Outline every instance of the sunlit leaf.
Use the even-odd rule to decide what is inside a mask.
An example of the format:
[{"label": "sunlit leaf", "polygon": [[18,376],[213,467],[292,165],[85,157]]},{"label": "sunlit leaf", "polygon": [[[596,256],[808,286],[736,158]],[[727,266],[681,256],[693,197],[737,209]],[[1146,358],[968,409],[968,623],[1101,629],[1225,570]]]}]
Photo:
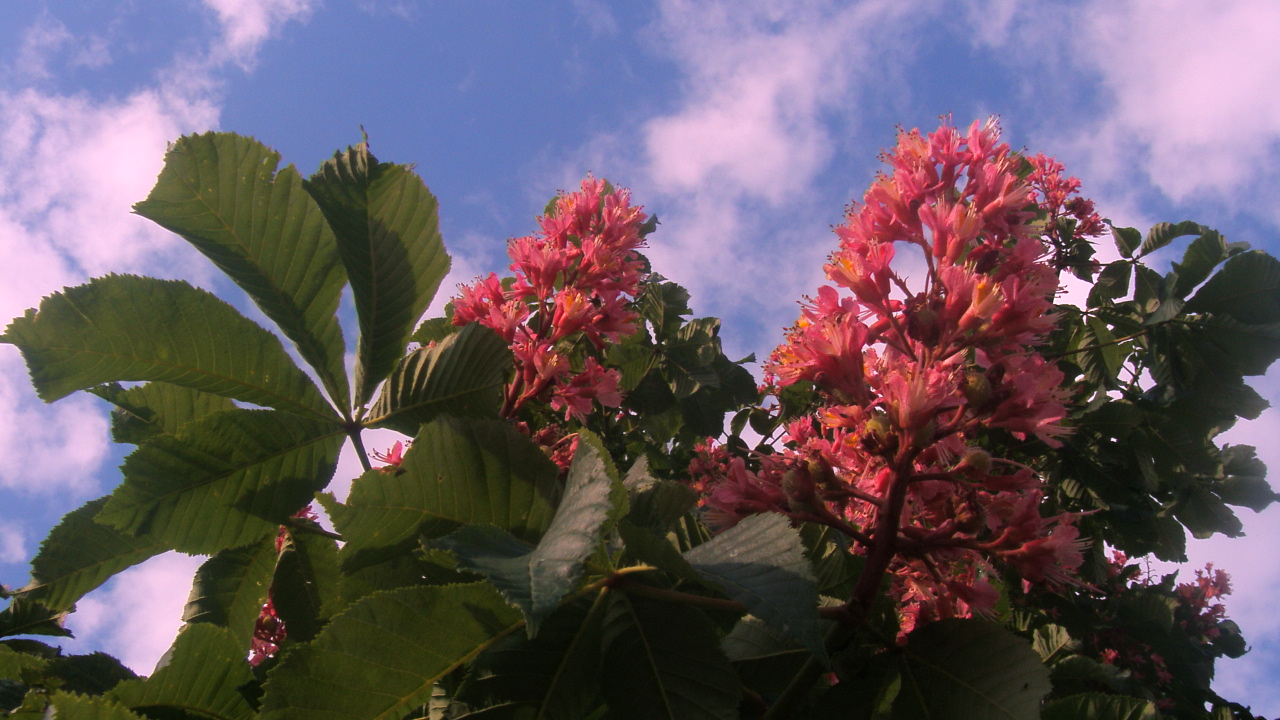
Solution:
[{"label": "sunlit leaf", "polygon": [[293,648],[271,674],[266,684],[261,713],[264,720],[399,720],[414,708],[427,702],[437,681],[523,626],[519,612],[509,606],[498,592],[485,584],[409,588],[371,595],[333,618],[312,643]]},{"label": "sunlit leaf", "polygon": [[303,189],[301,175],[290,165],[276,172],[280,156],[256,140],[229,133],[209,133],[182,137],[167,150],[165,165],[147,199],[134,206],[135,212],[184,237],[236,282],[297,346],[301,356],[314,368],[336,404],[344,408],[349,401],[342,334],[335,315],[346,278],[337,257],[333,235],[314,201]]},{"label": "sunlit leaf", "polygon": [[355,374],[356,406],[363,406],[403,354],[416,323],[430,303],[451,265],[438,229],[438,202],[419,178],[408,166],[378,162],[364,142],[329,159],[303,186],[319,206],[336,237],[338,253],[350,282],[360,326]]},{"label": "sunlit leaf", "polygon": [[183,282],[126,275],[109,275],[46,297],[39,307],[14,320],[0,340],[20,347],[39,397],[54,402],[74,391],[116,381],[163,381],[293,413],[335,420],[337,416],[308,376],[295,366],[278,339],[218,298]]},{"label": "sunlit leaf", "polygon": [[253,674],[244,657],[243,649],[227,630],[205,623],[188,624],[180,631],[172,646],[160,660],[155,671],[148,678],[123,682],[110,691],[109,697],[131,708],[149,715],[156,713],[190,712],[220,720],[247,720],[254,716],[254,711],[239,688],[253,680]]},{"label": "sunlit leaf", "polygon": [[234,408],[234,402],[229,398],[168,383],[153,382],[125,390],[116,382],[88,389],[90,392],[117,406],[112,412],[112,439],[118,443],[138,444],[157,434],[173,435],[188,422],[213,413]]},{"label": "sunlit leaf", "polygon": [[341,427],[273,411],[237,409],[212,415],[188,425],[177,436],[156,436],[129,455],[122,467],[125,481],[118,487],[96,519],[129,533],[150,535],[168,541],[174,549],[194,553],[208,553],[256,541],[307,504],[316,492],[326,485],[333,472],[344,435]]},{"label": "sunlit leaf", "polygon": [[506,343],[494,332],[475,322],[439,341],[435,346],[416,350],[400,360],[384,386],[366,421],[366,425],[390,427],[409,435],[416,434],[419,425],[445,412],[455,416],[497,417],[505,375],[512,365],[511,353]]},{"label": "sunlit leaf", "polygon": [[729,597],[744,604],[748,612],[799,643],[819,657],[825,657],[819,626],[817,587],[799,535],[784,515],[771,513],[749,516],[736,525],[684,554],[684,558],[705,578],[721,586]]},{"label": "sunlit leaf", "polygon": [[247,655],[256,621],[267,598],[277,557],[276,536],[268,534],[256,544],[223,550],[209,559],[197,570],[182,618],[185,623],[208,623],[226,628]]},{"label": "sunlit leaf", "polygon": [[413,548],[421,535],[440,538],[464,524],[489,524],[504,529],[526,542],[535,543],[549,525],[560,495],[557,480],[559,471],[537,444],[503,420],[458,420],[445,416],[423,425],[400,466],[392,471],[373,470],[365,473],[354,482],[346,505],[334,505],[331,513],[338,531],[347,542],[341,554],[348,569],[387,559],[377,551]]},{"label": "sunlit leaf", "polygon": [[109,499],[105,497],[93,501],[67,514],[45,539],[32,563],[32,581],[21,591],[24,596],[56,609],[69,610],[79,599],[114,575],[170,548],[165,540],[147,536],[136,537],[97,522],[93,519]]}]

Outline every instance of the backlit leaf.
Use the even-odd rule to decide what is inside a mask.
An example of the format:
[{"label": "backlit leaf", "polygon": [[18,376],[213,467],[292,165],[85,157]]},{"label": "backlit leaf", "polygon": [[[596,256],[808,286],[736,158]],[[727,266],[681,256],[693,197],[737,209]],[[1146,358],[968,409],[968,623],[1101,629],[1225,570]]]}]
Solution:
[{"label": "backlit leaf", "polygon": [[378,162],[365,142],[337,154],[302,184],[319,206],[336,238],[338,253],[350,282],[360,326],[355,374],[356,406],[364,406],[379,382],[389,374],[404,352],[415,325],[430,303],[451,265],[438,229],[438,202],[419,178],[408,166]]},{"label": "backlit leaf", "polygon": [[163,381],[285,411],[332,420],[337,416],[308,376],[296,367],[277,338],[210,293],[183,282],[126,275],[109,275],[46,297],[39,307],[14,320],[0,340],[20,347],[38,395],[49,403],[75,391],[117,381]]},{"label": "backlit leaf", "polygon": [[295,648],[286,655],[267,680],[261,715],[264,720],[399,720],[414,708],[426,704],[437,681],[523,626],[519,612],[509,606],[498,592],[484,583],[464,585],[416,587],[371,595],[333,618],[313,642]]},{"label": "backlit leaf", "polygon": [[344,435],[341,427],[273,411],[237,409],[212,415],[187,426],[176,436],[156,436],[129,455],[122,467],[124,479],[96,518],[128,533],[153,535],[169,542],[172,548],[191,553],[210,553],[256,541],[308,503],[316,492],[326,485],[333,472]]},{"label": "backlit leaf", "polygon": [[135,212],[184,237],[250,295],[259,308],[296,344],[300,355],[314,368],[336,404],[344,408],[349,401],[342,333],[335,316],[345,279],[333,235],[314,201],[302,188],[303,179],[291,164],[277,172],[280,155],[256,140],[229,133],[208,133],[182,137],[167,150],[165,165],[147,199],[134,206]]}]

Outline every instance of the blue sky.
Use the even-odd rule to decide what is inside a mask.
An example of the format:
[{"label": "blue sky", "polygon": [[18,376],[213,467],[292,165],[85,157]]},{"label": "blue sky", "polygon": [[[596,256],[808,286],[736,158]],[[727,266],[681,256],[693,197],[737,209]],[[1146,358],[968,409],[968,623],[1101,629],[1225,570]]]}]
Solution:
[{"label": "blue sky", "polygon": [[[1144,228],[1154,221],[1192,218],[1279,254],[1280,53],[1270,37],[1280,24],[1280,7],[1267,0],[1083,0],[1075,2],[864,0],[860,2],[683,0],[626,3],[589,0],[539,4],[474,0],[212,0],[71,2],[10,0],[0,5],[0,317],[15,317],[45,294],[105,272],[146,272],[226,290],[195,251],[127,211],[151,189],[167,141],[189,132],[220,128],[257,136],[306,173],[366,128],[379,158],[414,164],[441,200],[443,234],[455,259],[453,283],[502,267],[504,240],[531,230],[533,217],[549,196],[590,171],[632,188],[636,200],[663,220],[649,253],[657,270],[691,287],[698,312],[723,316],[729,353],[767,353],[795,314],[794,299],[816,287],[845,203],[862,194],[897,126],[931,128],[948,112],[961,124],[997,113],[1013,146],[1056,154],[1115,222]],[[61,514],[108,491],[118,480],[119,452],[106,441],[106,408],[90,397],[42,405],[29,388],[17,351],[0,346],[0,581],[19,586],[40,539]],[[1219,689],[1270,715],[1280,714],[1280,618],[1270,609],[1280,585],[1280,509],[1255,516],[1245,509],[1247,539],[1194,543],[1193,562],[1213,560],[1233,574],[1237,590],[1229,606],[1255,648],[1245,659],[1219,665]],[[146,673],[172,636],[197,558],[161,556],[92,595],[72,620],[79,648],[105,648]],[[1280,468],[1277,410],[1233,431],[1232,441],[1258,444],[1272,467]],[[1258,389],[1280,405],[1280,383],[1260,377]]]}]

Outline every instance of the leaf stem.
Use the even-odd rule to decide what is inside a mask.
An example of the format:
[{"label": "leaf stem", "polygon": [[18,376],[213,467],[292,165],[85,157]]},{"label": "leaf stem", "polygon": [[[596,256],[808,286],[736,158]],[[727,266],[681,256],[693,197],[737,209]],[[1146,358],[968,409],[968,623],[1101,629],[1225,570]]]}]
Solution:
[{"label": "leaf stem", "polygon": [[361,431],[361,427],[357,425],[348,427],[348,435],[351,440],[363,468],[366,472],[371,470],[372,466],[360,435]]}]

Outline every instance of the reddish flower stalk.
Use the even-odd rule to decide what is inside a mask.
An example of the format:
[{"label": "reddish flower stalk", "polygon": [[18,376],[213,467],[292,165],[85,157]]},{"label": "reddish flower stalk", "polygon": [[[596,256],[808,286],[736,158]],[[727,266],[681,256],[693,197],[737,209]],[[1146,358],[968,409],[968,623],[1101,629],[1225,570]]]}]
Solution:
[{"label": "reddish flower stalk", "polygon": [[[1055,585],[1071,582],[1082,559],[1080,538],[1069,517],[1040,518],[1041,480],[1029,469],[1000,461],[975,445],[982,433],[999,430],[1059,447],[1066,413],[1062,373],[1034,349],[1055,325],[1052,309],[1059,278],[1040,236],[1062,215],[1076,218],[1076,235],[1095,235],[1102,229],[1089,203],[1075,196],[1079,181],[1061,178],[1061,165],[1038,155],[1029,174],[1022,172],[1024,160],[1000,142],[996,123],[973,124],[966,133],[945,124],[934,133],[902,132],[886,159],[893,171],[878,178],[836,231],[841,243],[825,268],[836,287],[825,286],[803,304],[801,315],[766,367],[775,388],[810,380],[821,393],[819,412],[789,425],[784,453],[761,458],[758,472],[708,444],[690,471],[705,489],[708,521],[724,527],[753,512],[783,512],[798,520],[822,522],[848,533],[868,559],[849,605],[869,608],[885,571],[894,574],[893,592],[903,608],[903,633],[920,621],[992,611],[996,600],[993,560],[1009,563],[1029,580]],[[895,261],[917,252],[924,263],[914,288],[895,270]]]},{"label": "reddish flower stalk", "polygon": [[647,218],[640,207],[631,206],[629,192],[588,176],[579,191],[558,196],[539,220],[540,230],[536,235],[512,239],[507,246],[515,279],[506,285],[494,273],[469,285],[459,285],[460,295],[453,299],[455,325],[478,322],[494,330],[512,346],[517,371],[505,392],[502,416],[513,417],[530,401],[548,401],[554,410],[564,412],[564,418],[582,420],[591,411],[593,400],[606,407],[620,406],[619,372],[602,367],[596,359],[588,357],[580,368],[571,363],[574,345],[583,338],[596,350],[635,332],[638,316],[630,308],[642,281],[643,264],[636,250],[644,244],[641,232]]}]

